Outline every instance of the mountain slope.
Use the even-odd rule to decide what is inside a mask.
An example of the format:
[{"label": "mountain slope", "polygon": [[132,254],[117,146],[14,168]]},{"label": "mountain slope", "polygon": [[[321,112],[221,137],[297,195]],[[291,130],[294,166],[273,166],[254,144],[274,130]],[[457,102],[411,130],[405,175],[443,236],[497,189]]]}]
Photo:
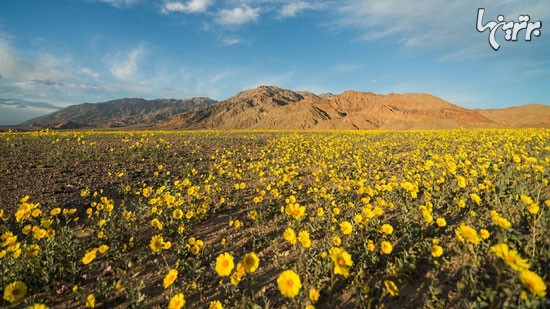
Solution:
[{"label": "mountain slope", "polygon": [[503,127],[514,127],[518,128],[535,127],[550,127],[550,106],[539,104],[526,104],[526,105],[501,109],[478,110],[479,113],[488,118],[496,122]]},{"label": "mountain slope", "polygon": [[428,94],[401,94],[378,95],[371,92],[366,93],[353,91],[347,91],[338,95],[327,95],[322,97],[306,92],[297,92],[270,86],[261,86],[257,88],[241,92],[231,98],[212,106],[196,111],[185,113],[158,124],[163,127],[170,128],[201,129],[433,129],[442,128],[495,126],[495,122],[485,117],[478,112],[465,109]]},{"label": "mountain slope", "polygon": [[21,126],[28,127],[43,127],[66,128],[65,123],[70,124],[70,128],[89,127],[114,127],[137,126],[150,126],[156,123],[187,111],[209,106],[217,102],[208,98],[194,98],[182,100],[168,99],[164,99],[148,100],[136,98],[125,98],[101,103],[86,103],[78,105],[73,105],[53,113],[32,119],[21,124]]}]

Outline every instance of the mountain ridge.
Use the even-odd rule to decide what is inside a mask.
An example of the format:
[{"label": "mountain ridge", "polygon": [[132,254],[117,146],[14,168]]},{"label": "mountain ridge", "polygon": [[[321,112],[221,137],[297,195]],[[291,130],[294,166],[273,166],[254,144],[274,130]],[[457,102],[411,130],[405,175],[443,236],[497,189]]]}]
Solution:
[{"label": "mountain ridge", "polygon": [[60,123],[67,122],[71,128],[86,127],[96,128],[117,127],[126,127],[130,128],[147,127],[162,129],[349,129],[442,129],[462,127],[479,128],[518,127],[550,127],[550,106],[539,104],[532,104],[500,109],[467,109],[427,93],[387,94],[380,94],[350,90],[337,94],[323,94],[319,95],[306,91],[295,91],[272,86],[260,86],[255,88],[244,90],[225,100],[219,102],[208,98],[202,97],[181,100],[171,99],[148,100],[136,98],[113,100],[100,103],[86,103],[69,107],[25,122],[21,126],[64,128]]}]

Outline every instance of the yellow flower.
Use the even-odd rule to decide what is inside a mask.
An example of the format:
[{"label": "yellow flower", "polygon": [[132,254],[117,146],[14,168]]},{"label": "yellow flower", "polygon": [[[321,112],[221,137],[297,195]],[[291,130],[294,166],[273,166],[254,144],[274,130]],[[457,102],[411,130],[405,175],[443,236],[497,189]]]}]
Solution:
[{"label": "yellow flower", "polygon": [[436,222],[439,227],[445,227],[447,224],[446,220],[443,218],[438,218],[437,217]]},{"label": "yellow flower", "polygon": [[443,253],[443,249],[442,247],[438,245],[434,245],[432,248],[431,253],[433,257],[440,257]]},{"label": "yellow flower", "polygon": [[332,239],[333,244],[336,246],[340,246],[341,242],[341,241],[340,237],[336,236],[335,235]]},{"label": "yellow flower", "polygon": [[527,259],[522,258],[516,250],[511,250],[508,245],[504,243],[494,245],[489,249],[494,253],[513,269],[517,271],[525,270],[530,268],[530,264],[528,263]]},{"label": "yellow flower", "polygon": [[320,295],[319,290],[315,289],[316,288],[311,288],[309,291],[309,300],[314,303],[316,303],[318,300]]},{"label": "yellow flower", "polygon": [[477,233],[476,230],[471,227],[464,224],[461,224],[455,231],[455,233],[458,239],[463,243],[466,241],[471,243],[475,245],[478,245],[480,241],[480,238]]},{"label": "yellow flower", "polygon": [[164,245],[164,241],[162,236],[160,235],[154,235],[151,240],[149,245],[152,251],[156,253],[160,253],[161,252]]},{"label": "yellow flower", "polygon": [[42,213],[40,209],[34,209],[31,214],[33,217],[37,217],[41,215],[41,213]]},{"label": "yellow flower", "polygon": [[301,206],[297,203],[291,203],[286,205],[285,212],[286,214],[293,217],[294,218],[299,221],[300,220],[305,216],[305,212],[306,208],[303,206]]},{"label": "yellow flower", "polygon": [[234,267],[234,262],[233,258],[229,253],[225,252],[217,256],[215,270],[219,276],[229,276]]},{"label": "yellow flower", "polygon": [[27,226],[26,224],[22,230],[22,232],[24,235],[28,235],[31,231],[32,227],[29,223]]},{"label": "yellow flower", "polygon": [[372,240],[368,240],[368,243],[367,248],[369,251],[373,251],[375,250],[375,246],[373,241]]},{"label": "yellow flower", "polygon": [[466,181],[465,177],[461,176],[457,176],[458,187],[459,186],[461,188],[465,188],[466,186]]},{"label": "yellow flower", "polygon": [[522,201],[523,202],[527,205],[533,204],[534,202],[530,197],[522,194],[520,197]]},{"label": "yellow flower", "polygon": [[59,214],[60,212],[61,214],[61,210],[58,206],[57,208],[55,208],[50,211],[50,215],[53,216],[55,216]]},{"label": "yellow flower", "polygon": [[434,222],[433,221],[433,217],[431,213],[427,210],[423,209],[422,212],[423,219],[428,223]]},{"label": "yellow flower", "polygon": [[95,308],[95,298],[94,294],[89,294],[86,299],[85,308]]},{"label": "yellow flower", "polygon": [[195,244],[195,245],[192,246],[190,250],[190,252],[194,255],[198,255],[200,251],[200,247],[199,246]]},{"label": "yellow flower", "polygon": [[478,206],[481,205],[481,199],[479,195],[475,193],[471,193],[470,196],[471,198]]},{"label": "yellow flower", "polygon": [[40,251],[40,247],[36,244],[31,244],[27,249],[27,254],[32,255],[30,256],[35,256],[35,257],[39,255]]},{"label": "yellow flower", "polygon": [[178,275],[178,271],[175,269],[170,269],[168,273],[163,280],[163,285],[165,289],[172,285],[175,280],[177,279]]},{"label": "yellow flower", "polygon": [[3,299],[11,303],[17,303],[24,299],[25,296],[27,291],[27,287],[25,283],[21,281],[14,281],[6,286],[4,290],[4,292]]},{"label": "yellow flower", "polygon": [[256,210],[251,210],[250,212],[249,210],[248,216],[251,220],[256,221],[258,217],[258,214]]},{"label": "yellow flower", "polygon": [[340,224],[340,226],[341,232],[346,235],[348,235],[352,233],[353,229],[353,227],[350,222],[346,221],[345,221]]},{"label": "yellow flower", "polygon": [[489,231],[485,229],[481,229],[479,232],[480,237],[484,240],[488,239],[490,236],[490,235]]},{"label": "yellow flower", "polygon": [[302,286],[299,276],[294,271],[290,270],[285,270],[279,275],[277,280],[278,288],[282,295],[289,298],[293,298],[298,295]]},{"label": "yellow flower", "polygon": [[495,221],[496,224],[505,229],[510,229],[511,227],[511,223],[505,218],[499,216]]},{"label": "yellow flower", "polygon": [[168,309],[182,309],[186,302],[183,293],[178,293],[171,298],[169,302]]},{"label": "yellow flower", "polygon": [[318,217],[323,217],[324,215],[324,209],[322,208],[317,208],[317,213]]},{"label": "yellow flower", "polygon": [[305,231],[300,231],[298,237],[298,238],[300,242],[304,248],[309,248],[311,247],[311,243],[310,236],[309,232]]},{"label": "yellow flower", "polygon": [[163,224],[156,218],[154,218],[151,222],[151,226],[157,228],[155,229],[162,230],[163,228]]},{"label": "yellow flower", "polygon": [[537,274],[528,270],[522,270],[520,273],[520,280],[532,293],[537,295],[541,297],[545,297],[546,293],[546,285],[540,276]]},{"label": "yellow flower", "polygon": [[379,229],[380,232],[390,235],[393,233],[393,226],[389,224],[383,224]]},{"label": "yellow flower", "polygon": [[349,275],[349,269],[353,264],[350,254],[344,249],[337,247],[332,247],[329,251],[330,257],[334,264],[334,274],[338,274],[342,275],[347,278]]},{"label": "yellow flower", "polygon": [[42,239],[43,238],[47,235],[47,231],[43,229],[39,228],[37,228],[34,232],[34,233],[33,237],[38,240]]},{"label": "yellow flower", "polygon": [[115,284],[115,290],[118,290],[116,291],[121,292],[125,290],[125,288],[123,284],[119,281]]},{"label": "yellow flower", "polygon": [[253,252],[250,252],[245,255],[242,262],[244,269],[246,273],[252,273],[256,271],[259,265],[259,259],[257,255]]},{"label": "yellow flower", "polygon": [[181,219],[183,216],[183,211],[180,209],[175,209],[172,214],[173,218],[176,219]]},{"label": "yellow flower", "polygon": [[98,250],[94,248],[93,250],[87,251],[82,259],[82,263],[85,265],[89,264],[90,263],[95,259],[97,251]]},{"label": "yellow flower", "polygon": [[101,245],[98,249],[99,253],[103,254],[109,250],[109,246],[105,245]]},{"label": "yellow flower", "polygon": [[399,292],[398,288],[397,287],[393,281],[389,280],[384,280],[384,284],[386,288],[386,289],[391,296],[394,296],[392,297],[398,296]]},{"label": "yellow flower", "polygon": [[208,308],[211,309],[222,309],[224,308],[221,302],[219,301],[211,301]]},{"label": "yellow flower", "polygon": [[288,241],[288,242],[292,244],[296,244],[296,235],[293,229],[291,228],[286,228],[283,234],[284,239]]},{"label": "yellow flower", "polygon": [[390,254],[392,252],[393,248],[392,244],[390,242],[386,241],[382,241],[381,244],[381,249],[384,254]]},{"label": "yellow flower", "polygon": [[538,204],[533,203],[529,205],[528,209],[530,213],[534,215],[538,213],[539,212],[539,208]]},{"label": "yellow flower", "polygon": [[236,271],[231,275],[230,280],[231,284],[236,285],[238,285],[245,273],[245,271],[244,267],[242,263],[238,263],[237,268],[236,266]]}]

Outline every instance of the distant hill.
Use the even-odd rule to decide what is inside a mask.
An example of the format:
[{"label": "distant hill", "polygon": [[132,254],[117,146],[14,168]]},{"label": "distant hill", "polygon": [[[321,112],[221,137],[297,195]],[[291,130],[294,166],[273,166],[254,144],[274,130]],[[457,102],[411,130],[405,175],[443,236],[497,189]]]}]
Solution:
[{"label": "distant hill", "polygon": [[208,98],[198,97],[184,100],[166,99],[147,100],[138,98],[126,98],[100,103],[87,103],[71,106],[52,113],[29,120],[20,125],[24,127],[47,127],[63,129],[67,129],[104,127],[152,126],[159,122],[170,118],[181,113],[192,110],[209,106],[217,102]]},{"label": "distant hill", "polygon": [[524,128],[529,127],[550,127],[550,106],[539,104],[527,104],[522,106],[499,109],[478,110],[479,113],[496,122],[501,126],[506,127]]},{"label": "distant hill", "polygon": [[340,94],[326,94],[318,95],[305,91],[294,91],[271,86],[261,86],[256,88],[243,91],[226,100],[219,102],[206,98],[196,98],[185,100],[160,100],[124,99],[94,104],[87,103],[69,107],[51,114],[30,120],[21,125],[28,126],[43,126],[55,128],[106,127],[152,127],[162,129],[439,129],[463,127],[473,128],[522,127],[550,127],[550,106],[535,104],[503,109],[489,110],[472,110],[461,107],[429,94],[394,94],[382,95],[369,92],[346,91]]}]

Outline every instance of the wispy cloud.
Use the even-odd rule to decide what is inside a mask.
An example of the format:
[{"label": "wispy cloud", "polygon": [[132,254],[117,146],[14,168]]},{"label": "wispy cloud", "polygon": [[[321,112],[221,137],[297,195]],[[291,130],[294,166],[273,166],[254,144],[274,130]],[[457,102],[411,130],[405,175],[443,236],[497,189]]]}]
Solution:
[{"label": "wispy cloud", "polygon": [[142,0],[99,0],[99,2],[103,3],[108,4],[117,8],[125,8],[130,7],[138,3],[142,2]]},{"label": "wispy cloud", "polygon": [[218,14],[217,19],[217,23],[224,26],[239,26],[247,23],[256,21],[260,14],[260,8],[253,8],[247,5],[242,6],[229,9],[222,9]]},{"label": "wispy cloud", "polygon": [[312,9],[316,7],[312,4],[308,2],[304,1],[295,1],[297,2],[292,2],[284,4],[281,8],[279,13],[279,17],[281,18],[285,18],[294,17],[300,12],[308,9]]},{"label": "wispy cloud", "polygon": [[58,110],[62,108],[62,107],[50,103],[44,102],[34,102],[21,99],[7,98],[0,98],[0,105],[14,107],[19,109],[32,108],[36,108],[52,110]]},{"label": "wispy cloud", "polygon": [[221,38],[221,41],[223,45],[228,45],[226,46],[234,45],[238,44],[242,42],[239,38],[233,36],[231,37],[225,37]]},{"label": "wispy cloud", "polygon": [[193,13],[197,13],[206,12],[208,8],[213,4],[213,0],[191,0],[186,2],[176,1],[171,1],[165,2],[162,8],[162,12],[167,13],[174,12]]},{"label": "wispy cloud", "polygon": [[[416,1],[396,0],[376,1],[344,0],[333,10],[334,22],[338,27],[353,28],[360,30],[362,34],[360,38],[370,41],[389,39],[407,48],[423,48],[427,50],[441,50],[450,49],[454,50],[481,40],[480,35],[475,29],[475,20],[478,8],[486,6],[488,15],[495,19],[497,15],[502,14],[510,20],[517,19],[519,13],[529,13],[539,20],[547,19],[550,15],[546,0],[521,1],[505,0],[496,2],[487,0],[473,1],[459,1],[449,2],[437,0],[425,0],[420,3]],[[470,57],[465,51],[457,52],[457,55],[448,55],[447,58],[456,56],[462,58]],[[475,50],[474,53],[478,56],[479,51]]]},{"label": "wispy cloud", "polygon": [[358,70],[362,68],[365,65],[355,64],[339,64],[332,67],[331,71],[335,73],[341,74],[346,73],[350,73]]},{"label": "wispy cloud", "polygon": [[145,47],[140,44],[129,52],[125,54],[119,54],[114,57],[114,59],[109,61],[109,69],[112,74],[117,80],[122,81],[127,81],[135,79],[139,64],[138,61],[144,56],[145,52]]},{"label": "wispy cloud", "polygon": [[92,70],[92,69],[85,67],[81,67],[83,68],[80,68],[79,72],[84,75],[90,77],[95,78],[93,79],[97,79],[101,76],[100,75],[99,73]]}]

